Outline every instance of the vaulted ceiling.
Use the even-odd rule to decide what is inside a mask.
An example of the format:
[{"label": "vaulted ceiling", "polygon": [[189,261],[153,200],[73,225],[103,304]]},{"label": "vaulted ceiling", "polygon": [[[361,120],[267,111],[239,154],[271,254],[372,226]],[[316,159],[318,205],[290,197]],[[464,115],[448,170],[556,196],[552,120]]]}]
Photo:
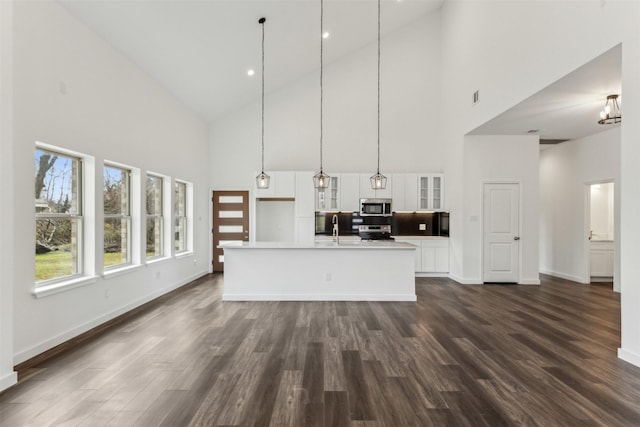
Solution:
[{"label": "vaulted ceiling", "polygon": [[[320,0],[174,0],[152,1],[130,0],[58,0],[66,9],[95,31],[116,49],[138,66],[208,123],[260,97],[261,29],[258,19],[266,16],[265,31],[265,89],[268,93],[319,69],[320,41]],[[324,42],[325,65],[375,40],[377,33],[377,2],[373,0],[325,0],[324,5],[324,29],[331,34]],[[444,0],[381,0],[381,31],[383,35],[440,8]],[[257,72],[252,78],[246,74],[250,68]]]},{"label": "vaulted ceiling", "polygon": [[[258,19],[265,16],[265,91],[269,93],[318,70],[320,50],[320,0],[172,0],[156,1],[134,0],[58,0],[65,8],[95,31],[116,49],[138,66],[207,122],[212,122],[260,97],[261,29]],[[525,134],[531,130],[542,139],[568,140],[583,137],[609,128],[597,124],[598,115],[608,94],[621,93],[621,50],[618,46],[571,73],[471,132],[475,134]],[[324,59],[326,65],[376,40],[377,27],[377,2],[373,0],[324,0],[324,29],[331,34],[324,42]],[[382,36],[441,8],[445,0],[382,0]],[[246,74],[249,68],[257,72],[251,77]]]}]

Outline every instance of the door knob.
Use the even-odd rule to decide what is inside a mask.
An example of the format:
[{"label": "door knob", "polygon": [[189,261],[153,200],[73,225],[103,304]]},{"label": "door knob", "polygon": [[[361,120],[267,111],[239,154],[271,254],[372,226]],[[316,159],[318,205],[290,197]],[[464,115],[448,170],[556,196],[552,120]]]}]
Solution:
[{"label": "door knob", "polygon": [[514,239],[516,241],[520,240],[520,237],[519,236],[515,236]]}]

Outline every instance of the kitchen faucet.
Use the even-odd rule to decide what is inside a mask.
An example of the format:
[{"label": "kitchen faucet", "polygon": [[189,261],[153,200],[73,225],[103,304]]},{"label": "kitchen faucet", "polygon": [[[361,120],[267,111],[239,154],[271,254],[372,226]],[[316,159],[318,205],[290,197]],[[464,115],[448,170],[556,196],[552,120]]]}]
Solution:
[{"label": "kitchen faucet", "polygon": [[333,241],[339,244],[339,230],[338,217],[335,213],[332,218],[333,230],[332,234],[333,238]]}]

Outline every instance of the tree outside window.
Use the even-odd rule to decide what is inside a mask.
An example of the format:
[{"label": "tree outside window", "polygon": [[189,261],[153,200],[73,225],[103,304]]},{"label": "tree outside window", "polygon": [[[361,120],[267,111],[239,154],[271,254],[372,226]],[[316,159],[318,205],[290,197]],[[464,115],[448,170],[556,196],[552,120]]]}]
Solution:
[{"label": "tree outside window", "polygon": [[187,249],[187,184],[176,180],[174,190],[174,248],[176,253],[186,251]]},{"label": "tree outside window", "polygon": [[107,268],[131,263],[131,244],[130,240],[131,230],[131,214],[130,185],[131,170],[105,164],[103,175],[104,184],[103,189],[104,211],[104,267]]},{"label": "tree outside window", "polygon": [[82,274],[81,246],[82,238],[82,205],[81,201],[82,187],[81,176],[82,162],[79,158],[48,150],[37,148],[35,152],[35,212],[36,216],[35,239],[35,283],[62,279]]},{"label": "tree outside window", "polygon": [[164,220],[163,211],[163,186],[164,182],[162,177],[148,174],[146,180],[146,257],[149,258],[159,257],[163,255],[163,224]]}]

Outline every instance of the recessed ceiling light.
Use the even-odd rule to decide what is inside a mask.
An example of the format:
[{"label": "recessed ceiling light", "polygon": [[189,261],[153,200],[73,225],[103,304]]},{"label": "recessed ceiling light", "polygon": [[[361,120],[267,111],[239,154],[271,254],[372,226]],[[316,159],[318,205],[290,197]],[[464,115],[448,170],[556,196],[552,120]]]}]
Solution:
[{"label": "recessed ceiling light", "polygon": [[325,31],[322,35],[323,38],[326,39],[330,36],[330,33]]},{"label": "recessed ceiling light", "polygon": [[256,72],[252,69],[250,69],[247,71],[247,75],[249,76],[253,76],[255,73]]}]

